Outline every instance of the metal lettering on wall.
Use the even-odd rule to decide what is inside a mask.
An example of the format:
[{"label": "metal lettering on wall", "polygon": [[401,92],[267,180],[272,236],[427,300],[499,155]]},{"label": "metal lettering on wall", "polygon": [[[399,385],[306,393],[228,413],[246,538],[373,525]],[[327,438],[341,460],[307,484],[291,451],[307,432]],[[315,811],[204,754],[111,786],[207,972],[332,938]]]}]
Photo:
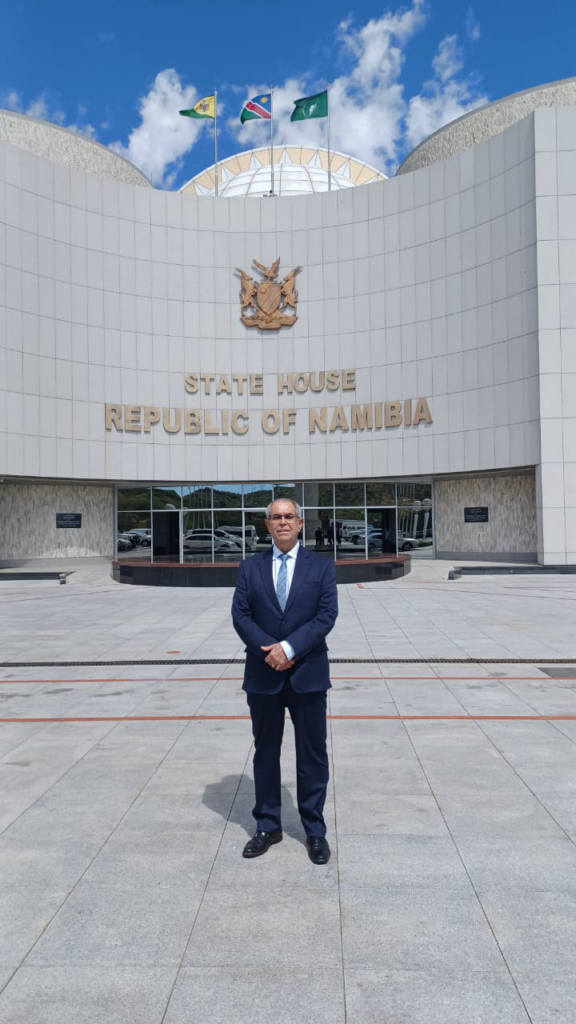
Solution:
[{"label": "metal lettering on wall", "polygon": [[[428,400],[422,397],[359,404],[296,408],[264,409],[259,415],[260,429],[267,435],[291,433],[299,415],[307,418],[309,434],[385,430],[429,424],[433,422]],[[192,407],[163,407],[105,403],[105,430],[132,433],[151,433],[160,423],[167,434],[214,435],[247,434],[250,428],[250,414],[248,409],[216,409]],[[186,395],[214,397],[235,394],[242,398],[248,395],[262,396],[264,392],[264,378],[262,374],[245,374],[187,373],[183,381]],[[356,388],[356,371],[352,369],[277,374],[277,393],[279,397],[308,392],[318,393],[353,392]]]}]

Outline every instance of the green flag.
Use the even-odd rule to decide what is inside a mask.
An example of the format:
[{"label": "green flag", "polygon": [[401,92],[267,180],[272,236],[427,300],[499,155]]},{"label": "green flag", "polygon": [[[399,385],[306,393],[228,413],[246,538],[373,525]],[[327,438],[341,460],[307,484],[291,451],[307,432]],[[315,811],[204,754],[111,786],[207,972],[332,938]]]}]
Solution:
[{"label": "green flag", "polygon": [[326,90],[321,93],[294,101],[295,107],[290,119],[293,122],[328,116],[328,91]]}]

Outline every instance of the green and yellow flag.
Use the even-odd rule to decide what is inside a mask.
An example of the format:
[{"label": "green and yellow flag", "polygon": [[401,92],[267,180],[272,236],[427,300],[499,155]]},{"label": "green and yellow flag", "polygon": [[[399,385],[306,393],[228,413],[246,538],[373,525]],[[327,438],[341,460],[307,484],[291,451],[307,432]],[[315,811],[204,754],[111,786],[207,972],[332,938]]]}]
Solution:
[{"label": "green and yellow flag", "polygon": [[192,109],[179,111],[180,115],[193,118],[215,118],[215,96],[213,95],[201,99]]},{"label": "green and yellow flag", "polygon": [[293,122],[306,120],[314,118],[327,117],[328,113],[328,90],[322,92],[309,97],[301,98],[294,101],[295,107],[290,119]]}]

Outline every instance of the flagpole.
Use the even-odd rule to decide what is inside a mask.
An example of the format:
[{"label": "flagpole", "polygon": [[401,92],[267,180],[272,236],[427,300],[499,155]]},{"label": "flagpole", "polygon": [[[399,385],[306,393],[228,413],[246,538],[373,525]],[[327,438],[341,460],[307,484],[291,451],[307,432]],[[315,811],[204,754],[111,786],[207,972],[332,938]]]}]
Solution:
[{"label": "flagpole", "polygon": [[330,105],[329,94],[330,86],[327,85],[326,89],[327,97],[327,138],[328,160],[328,190],[331,191],[332,184],[331,175],[331,166],[330,143]]},{"label": "flagpole", "polygon": [[215,88],[214,93],[214,151],[215,173],[215,197],[218,197],[218,163],[217,140],[217,91]]},{"label": "flagpole", "polygon": [[270,96],[270,107],[271,117],[270,121],[271,125],[270,132],[270,148],[271,170],[271,196],[274,196],[274,156],[273,133],[274,118],[273,115],[273,95],[274,89],[271,89]]}]

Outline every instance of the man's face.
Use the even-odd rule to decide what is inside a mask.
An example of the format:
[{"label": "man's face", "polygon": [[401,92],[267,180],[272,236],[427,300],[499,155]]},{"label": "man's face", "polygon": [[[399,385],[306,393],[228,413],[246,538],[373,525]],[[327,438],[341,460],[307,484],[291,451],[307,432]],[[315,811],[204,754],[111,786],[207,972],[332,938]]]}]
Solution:
[{"label": "man's face", "polygon": [[297,517],[295,507],[289,500],[278,500],[273,503],[270,512],[270,518],[265,521],[274,542],[279,549],[284,552],[290,551],[295,545],[303,522],[302,518]]}]

